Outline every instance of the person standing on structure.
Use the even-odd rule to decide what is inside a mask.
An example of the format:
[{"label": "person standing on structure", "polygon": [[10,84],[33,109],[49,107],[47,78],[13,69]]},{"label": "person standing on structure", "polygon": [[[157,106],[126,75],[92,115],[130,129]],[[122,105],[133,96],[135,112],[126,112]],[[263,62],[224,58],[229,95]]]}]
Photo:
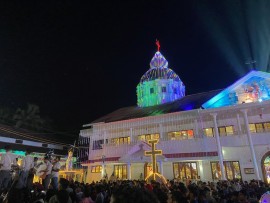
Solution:
[{"label": "person standing on structure", "polygon": [[61,157],[59,156],[58,155],[55,159],[55,163],[54,161],[51,174],[51,183],[54,190],[57,190],[58,189],[58,185],[59,173],[61,166],[60,161]]},{"label": "person standing on structure", "polygon": [[42,162],[38,164],[38,157],[34,157],[33,160],[33,167],[30,169],[27,182],[27,186],[28,190],[31,190],[33,185],[34,174],[36,174],[37,169],[42,163]]},{"label": "person standing on structure", "polygon": [[25,157],[23,158],[21,167],[22,171],[21,171],[20,175],[16,188],[21,189],[27,187],[28,184],[27,184],[29,172],[34,166],[34,158],[30,155],[31,153],[29,149],[27,149],[26,152]]},{"label": "person standing on structure", "polygon": [[46,165],[46,169],[45,170],[41,170],[40,172],[44,172],[44,174],[42,176],[42,184],[45,190],[47,191],[49,186],[51,177],[52,165],[48,156],[45,156],[44,159],[44,164]]},{"label": "person standing on structure", "polygon": [[11,149],[12,149],[10,145],[5,146],[6,154],[3,154],[1,158],[0,165],[0,193],[5,190],[8,189],[8,186],[11,180],[11,173],[12,165],[17,165],[17,161],[16,160],[17,156],[16,155],[11,153]]}]

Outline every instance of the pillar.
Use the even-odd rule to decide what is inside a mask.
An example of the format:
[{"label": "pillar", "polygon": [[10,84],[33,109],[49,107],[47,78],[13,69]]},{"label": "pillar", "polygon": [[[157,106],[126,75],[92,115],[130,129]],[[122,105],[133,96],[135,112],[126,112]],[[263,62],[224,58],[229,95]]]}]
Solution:
[{"label": "pillar", "polygon": [[194,121],[194,137],[199,137],[198,124],[198,122],[196,118]]},{"label": "pillar", "polygon": [[161,123],[159,125],[159,130],[160,140],[164,139],[163,138],[163,127]]},{"label": "pillar", "polygon": [[131,180],[131,164],[129,161],[127,164],[127,179],[130,180]]},{"label": "pillar", "polygon": [[212,113],[211,115],[213,116],[214,124],[215,137],[216,139],[218,151],[219,162],[221,170],[222,178],[222,180],[226,180],[225,171],[223,161],[223,157],[222,148],[220,143],[220,139],[218,130],[217,121],[217,113]]},{"label": "pillar", "polygon": [[105,164],[103,162],[102,164],[101,177],[102,180],[105,176]]},{"label": "pillar", "polygon": [[[107,135],[106,131],[104,131],[103,136],[103,143],[104,141],[103,146],[104,146],[105,146],[107,137]],[[103,147],[103,148],[104,148],[104,147]]]},{"label": "pillar", "polygon": [[249,126],[248,118],[247,113],[247,109],[242,109],[241,112],[242,112],[244,116],[244,120],[247,134],[249,145],[252,157],[252,159],[255,171],[255,174],[257,178],[257,180],[261,180],[259,173],[258,164],[257,166],[256,156],[254,148],[253,142],[250,131]]},{"label": "pillar", "polygon": [[163,174],[163,163],[160,159],[160,161],[158,161],[159,165],[159,172],[162,176]]},{"label": "pillar", "polygon": [[134,140],[133,139],[133,130],[134,129],[130,128],[130,141],[132,144]]},{"label": "pillar", "polygon": [[240,118],[239,114],[237,114],[237,118],[238,130],[238,135],[241,135],[242,133],[241,125]]}]

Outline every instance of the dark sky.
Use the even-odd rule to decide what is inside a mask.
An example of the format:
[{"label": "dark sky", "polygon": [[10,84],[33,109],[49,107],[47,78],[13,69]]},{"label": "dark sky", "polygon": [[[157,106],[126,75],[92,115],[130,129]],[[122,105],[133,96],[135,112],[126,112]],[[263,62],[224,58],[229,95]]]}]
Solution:
[{"label": "dark sky", "polygon": [[[246,56],[234,54],[241,51],[242,46],[237,39],[244,38],[243,48],[248,45],[247,37],[249,33],[248,18],[241,18],[249,13],[248,9],[244,11],[240,0],[226,1],[207,1],[203,0],[169,1],[162,2],[156,1],[100,1],[77,2],[69,3],[62,3],[62,1],[35,1],[24,4],[1,3],[0,24],[0,104],[16,107],[23,106],[29,102],[39,105],[42,115],[50,117],[59,128],[65,131],[79,132],[82,125],[90,122],[105,114],[124,106],[136,105],[136,87],[142,75],[148,70],[150,61],[156,51],[155,38],[159,38],[161,45],[161,52],[169,62],[169,66],[178,74],[186,86],[186,93],[191,94],[216,89],[225,88],[241,76],[249,71],[249,67],[245,67]],[[262,7],[270,8],[266,1],[262,1]],[[239,23],[242,27],[241,31],[236,32]],[[233,16],[236,12],[240,16]],[[229,50],[237,50],[235,53]]]}]

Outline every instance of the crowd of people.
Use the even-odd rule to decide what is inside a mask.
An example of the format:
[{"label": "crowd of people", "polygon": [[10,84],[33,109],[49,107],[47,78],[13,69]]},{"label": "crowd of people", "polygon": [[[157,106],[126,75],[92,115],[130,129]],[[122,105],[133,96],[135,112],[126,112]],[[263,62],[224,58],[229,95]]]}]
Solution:
[{"label": "crowd of people", "polygon": [[9,147],[6,147],[7,153],[3,155],[0,164],[0,187],[2,195],[2,202],[11,203],[251,203],[259,202],[262,195],[269,191],[268,185],[261,181],[257,181],[253,180],[249,182],[237,180],[231,181],[205,182],[200,181],[196,182],[190,182],[185,184],[177,180],[172,180],[165,183],[161,183],[154,181],[148,182],[141,180],[113,180],[115,181],[102,180],[98,182],[86,183],[80,183],[75,181],[62,178],[59,179],[59,172],[60,166],[58,157],[52,160],[48,157],[44,157],[44,161],[45,167],[38,172],[43,173],[43,179],[42,184],[38,183],[33,183],[33,172],[38,167],[37,160],[30,156],[29,150],[26,154],[20,167],[21,171],[17,179],[12,180],[10,171],[13,165],[16,165],[16,156],[11,153]]},{"label": "crowd of people", "polygon": [[[7,201],[8,198],[18,198],[18,202],[29,202],[30,192],[33,188],[33,184],[34,174],[39,173],[40,177],[42,180],[43,191],[47,191],[50,185],[55,191],[59,189],[58,188],[59,171],[61,166],[59,162],[61,157],[58,156],[53,159],[47,154],[44,158],[43,162],[38,163],[38,158],[31,156],[31,151],[27,150],[20,164],[18,162],[18,156],[12,153],[11,150],[12,150],[10,145],[5,147],[6,153],[2,155],[0,162],[0,189],[1,201]],[[14,202],[14,200],[8,202]]]},{"label": "crowd of people", "polygon": [[[26,202],[41,203],[254,203],[259,202],[262,195],[269,191],[268,186],[262,182],[259,182],[254,180],[249,182],[235,181],[204,182],[192,183],[186,186],[184,183],[173,180],[165,184],[153,181],[150,184],[140,180],[119,180],[112,182],[103,180],[103,181],[88,183],[80,183],[73,180],[69,181],[63,178],[60,178],[58,186],[58,190],[54,190],[51,184],[46,193],[42,184],[35,183],[30,197]],[[23,202],[21,196],[18,199],[18,191],[14,190],[9,199],[11,203]]]}]

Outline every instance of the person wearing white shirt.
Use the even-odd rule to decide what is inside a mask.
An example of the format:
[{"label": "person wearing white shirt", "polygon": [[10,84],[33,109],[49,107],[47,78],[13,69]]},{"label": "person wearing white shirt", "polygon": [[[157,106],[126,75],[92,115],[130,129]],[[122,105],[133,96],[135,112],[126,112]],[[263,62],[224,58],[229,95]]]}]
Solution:
[{"label": "person wearing white shirt", "polygon": [[51,183],[54,190],[57,190],[58,189],[58,185],[59,171],[61,167],[60,162],[59,162],[61,158],[62,157],[58,156],[55,158],[55,162],[53,164],[51,176]]},{"label": "person wearing white shirt", "polygon": [[31,168],[30,169],[27,181],[27,187],[29,191],[32,189],[33,184],[34,174],[36,174],[37,169],[42,163],[41,161],[38,165],[38,157],[34,157],[33,160],[33,167]]},{"label": "person wearing white shirt", "polygon": [[16,159],[17,157],[16,155],[11,153],[11,145],[10,147],[9,145],[5,147],[6,152],[7,153],[2,155],[0,163],[0,191],[7,189],[10,181],[11,181],[11,175],[10,171],[13,164],[16,165],[17,163]]},{"label": "person wearing white shirt", "polygon": [[16,188],[21,189],[26,187],[27,186],[27,182],[30,169],[32,169],[34,166],[34,158],[30,155],[31,153],[27,148],[26,152],[26,156],[23,158],[21,167],[22,171],[21,171],[20,175]]},{"label": "person wearing white shirt", "polygon": [[44,158],[44,163],[46,164],[47,168],[44,170],[43,170],[39,172],[44,172],[46,176],[45,177],[42,181],[42,184],[45,190],[47,191],[50,183],[50,179],[52,167],[52,165],[50,161],[48,156],[47,156],[45,157]]}]

